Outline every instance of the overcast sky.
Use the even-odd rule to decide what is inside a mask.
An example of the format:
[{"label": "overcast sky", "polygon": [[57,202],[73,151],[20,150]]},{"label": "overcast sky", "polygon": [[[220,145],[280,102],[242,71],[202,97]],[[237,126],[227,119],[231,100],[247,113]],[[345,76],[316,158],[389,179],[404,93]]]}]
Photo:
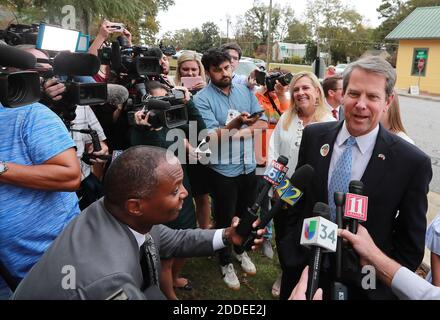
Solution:
[{"label": "overcast sky", "polygon": [[[171,7],[165,12],[160,12],[158,17],[161,27],[159,36],[168,31],[173,31],[186,28],[190,29],[201,26],[204,22],[211,21],[217,24],[220,28],[222,33],[226,35],[226,18],[228,14],[231,18],[233,24],[235,24],[235,16],[242,15],[253,6],[253,0],[175,0],[175,5]],[[381,0],[342,0],[343,4],[348,4],[361,14],[368,21],[364,21],[371,26],[375,27],[379,25],[378,14],[375,9],[380,5]],[[289,4],[294,10],[296,18],[302,18],[306,5],[306,0],[273,0],[273,5],[278,4],[282,6]],[[267,5],[269,5],[269,0],[262,0]]]}]

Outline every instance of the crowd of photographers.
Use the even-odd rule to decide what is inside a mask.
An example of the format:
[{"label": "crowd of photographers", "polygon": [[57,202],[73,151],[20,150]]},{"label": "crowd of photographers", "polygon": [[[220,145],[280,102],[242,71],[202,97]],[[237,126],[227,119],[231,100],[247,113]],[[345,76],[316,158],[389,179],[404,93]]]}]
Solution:
[{"label": "crowd of photographers", "polygon": [[[259,119],[261,113],[254,117],[249,117],[251,113],[260,111],[261,107],[254,96],[255,76],[247,78],[233,73],[241,57],[241,49],[235,44],[226,45],[205,55],[208,65],[193,53],[185,53],[179,58],[175,77],[170,75],[169,57],[158,48],[133,46],[129,30],[104,20],[87,53],[54,52],[37,49],[31,39],[1,44],[1,64],[4,69],[3,79],[7,81],[2,93],[3,123],[10,125],[1,140],[11,144],[1,156],[6,160],[2,173],[2,201],[5,213],[13,209],[16,215],[9,215],[7,222],[1,224],[2,233],[1,276],[2,298],[7,297],[23,278],[65,226],[84,209],[104,195],[103,181],[110,162],[130,146],[147,145],[168,149],[174,142],[182,145],[178,150],[184,173],[183,185],[190,194],[185,200],[178,218],[168,224],[171,228],[180,229],[227,227],[233,216],[252,202],[257,189],[255,177],[255,160],[245,161],[241,153],[238,167],[249,165],[245,173],[250,179],[242,185],[240,169],[227,169],[225,174],[209,169],[200,160],[211,155],[208,144],[211,129],[205,123],[208,116],[202,112],[195,99],[199,91],[216,81],[219,88],[244,85],[236,94],[238,100],[229,105],[231,119],[216,119],[213,114],[213,122],[232,122],[237,129],[243,124],[250,126],[257,122],[262,129],[266,122]],[[192,290],[191,282],[179,276],[185,259],[162,259],[161,288],[167,298],[176,299],[174,288]],[[236,171],[230,194],[224,194],[224,200],[213,198],[211,206],[209,196],[213,189],[224,189],[223,178],[233,178],[228,170]],[[228,257],[226,263],[221,264],[225,282],[232,288],[240,285]],[[238,257],[247,273],[255,273],[256,269],[246,252],[242,252]],[[170,140],[166,135],[175,128],[181,129],[184,135]],[[217,217],[211,210],[226,210],[219,205],[231,204],[227,214]],[[219,76],[217,70],[220,63],[228,66]],[[190,142],[190,133],[193,129],[197,139]],[[214,174],[218,175],[219,181],[209,181]],[[112,42],[108,39],[115,33],[118,38]],[[15,49],[31,54],[20,56]],[[243,93],[248,97],[243,101]]]},{"label": "crowd of photographers", "polygon": [[[87,53],[47,52],[28,44],[16,45],[0,44],[1,87],[0,126],[0,195],[3,211],[9,214],[0,216],[0,298],[9,298],[18,285],[70,222],[106,194],[103,182],[110,165],[126,150],[136,146],[151,146],[171,150],[180,161],[182,186],[187,190],[176,219],[164,222],[170,229],[228,229],[234,216],[245,216],[265,184],[258,174],[259,169],[267,166],[270,135],[282,115],[289,107],[293,93],[289,89],[289,84],[300,79],[287,72],[254,70],[248,77],[234,73],[242,56],[240,47],[232,43],[208,50],[201,59],[195,53],[187,52],[178,57],[175,77],[170,74],[169,56],[160,49],[133,45],[130,32],[121,25],[104,20]],[[257,274],[257,268],[243,247],[224,238],[223,243],[217,250],[222,279],[229,288],[239,290],[240,283],[232,262],[235,258],[246,274]],[[160,257],[160,274],[158,278],[161,291],[167,299],[177,299],[175,289],[192,290],[191,281],[180,276],[185,260],[185,256],[164,255]],[[265,255],[272,259],[271,228],[270,223],[261,246]],[[334,86],[343,79],[335,77],[329,90],[336,92]],[[326,110],[323,122],[335,120]],[[269,199],[261,207],[261,212],[269,210]],[[273,290],[274,297],[279,295],[279,283]],[[118,39],[108,42],[115,34]]]}]

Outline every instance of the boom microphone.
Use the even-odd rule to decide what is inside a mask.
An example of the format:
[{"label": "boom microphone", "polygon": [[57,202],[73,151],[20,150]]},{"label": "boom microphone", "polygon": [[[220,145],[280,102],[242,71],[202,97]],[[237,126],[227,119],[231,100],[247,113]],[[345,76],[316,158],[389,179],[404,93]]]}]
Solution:
[{"label": "boom microphone", "polygon": [[110,104],[115,106],[120,105],[127,101],[127,100],[129,96],[129,92],[128,91],[124,86],[116,84],[107,84],[107,102]]},{"label": "boom microphone", "polygon": [[53,66],[54,74],[58,75],[69,76],[92,76],[98,73],[100,66],[100,61],[98,57],[94,55],[86,53],[74,53],[63,51],[58,54],[54,59]]},{"label": "boom microphone", "polygon": [[12,67],[22,69],[30,69],[35,68],[36,63],[36,59],[34,55],[25,51],[6,45],[0,45],[0,66],[7,67]]}]

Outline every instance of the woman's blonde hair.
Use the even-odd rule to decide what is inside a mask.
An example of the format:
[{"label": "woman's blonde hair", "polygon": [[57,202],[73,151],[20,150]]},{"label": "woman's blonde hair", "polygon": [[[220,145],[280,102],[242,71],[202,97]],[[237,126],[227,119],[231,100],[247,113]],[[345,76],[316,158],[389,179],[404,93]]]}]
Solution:
[{"label": "woman's blonde hair", "polygon": [[293,97],[293,88],[296,82],[301,78],[306,77],[310,79],[314,88],[318,90],[318,95],[316,103],[316,107],[314,115],[314,122],[319,122],[329,113],[325,105],[325,98],[323,90],[321,85],[317,77],[313,73],[306,71],[295,74],[290,84],[289,92],[291,96],[291,100],[289,108],[286,112],[287,113],[286,118],[283,124],[283,129],[287,131],[294,117],[298,114],[298,110]]},{"label": "woman's blonde hair", "polygon": [[204,69],[203,65],[200,60],[196,54],[196,53],[189,52],[185,52],[178,58],[175,79],[176,86],[181,84],[181,77],[180,68],[183,63],[189,61],[196,61],[197,64],[199,68],[199,76],[201,76],[203,81],[207,82],[206,81],[205,69]]},{"label": "woman's blonde hair", "polygon": [[396,92],[394,92],[394,98],[389,108],[386,116],[388,117],[389,130],[396,133],[402,132],[406,134],[406,131],[403,125],[402,118],[401,120],[399,101],[398,96]]}]

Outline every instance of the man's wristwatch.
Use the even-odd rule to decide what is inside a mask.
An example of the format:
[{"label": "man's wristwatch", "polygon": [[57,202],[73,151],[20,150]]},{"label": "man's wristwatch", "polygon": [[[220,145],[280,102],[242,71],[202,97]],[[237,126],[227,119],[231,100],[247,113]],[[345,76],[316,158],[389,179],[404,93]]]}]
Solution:
[{"label": "man's wristwatch", "polygon": [[1,175],[9,169],[5,161],[0,161],[0,175]]}]

